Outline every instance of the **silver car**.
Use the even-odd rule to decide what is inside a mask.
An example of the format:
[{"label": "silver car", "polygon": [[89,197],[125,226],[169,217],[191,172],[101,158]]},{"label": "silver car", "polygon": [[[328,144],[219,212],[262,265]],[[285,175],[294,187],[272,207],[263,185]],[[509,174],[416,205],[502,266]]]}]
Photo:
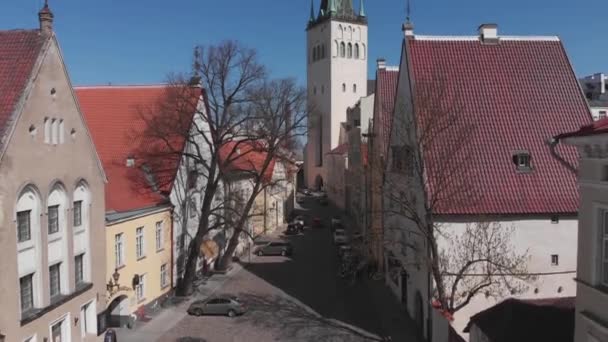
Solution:
[{"label": "silver car", "polygon": [[230,317],[243,314],[247,311],[246,307],[234,296],[216,296],[193,302],[187,310],[188,314],[196,316],[207,315],[226,315]]}]

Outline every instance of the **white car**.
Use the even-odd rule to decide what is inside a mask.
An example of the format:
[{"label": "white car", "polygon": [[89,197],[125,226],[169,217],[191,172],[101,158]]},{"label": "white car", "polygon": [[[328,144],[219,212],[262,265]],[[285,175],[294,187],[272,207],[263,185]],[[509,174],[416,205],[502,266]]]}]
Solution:
[{"label": "white car", "polygon": [[348,242],[348,238],[345,231],[342,229],[336,229],[333,234],[333,239],[335,244],[338,245],[347,244]]}]

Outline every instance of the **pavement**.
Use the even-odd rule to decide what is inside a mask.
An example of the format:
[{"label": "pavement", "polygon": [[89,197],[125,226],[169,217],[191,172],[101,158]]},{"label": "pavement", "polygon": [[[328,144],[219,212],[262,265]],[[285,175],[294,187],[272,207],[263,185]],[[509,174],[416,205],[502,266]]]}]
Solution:
[{"label": "pavement", "polygon": [[[304,234],[284,237],[294,245],[294,255],[290,257],[272,256],[256,257],[238,264],[225,276],[214,275],[200,290],[196,298],[189,299],[163,310],[148,322],[138,324],[133,330],[119,329],[118,333],[119,341],[168,341],[173,342],[187,337],[200,338],[208,342],[249,342],[292,341],[296,342],[363,341],[382,341],[383,336],[391,336],[393,341],[417,341],[414,322],[404,313],[398,301],[382,281],[370,280],[364,277],[352,285],[338,277],[338,259],[329,228],[330,218],[339,211],[333,206],[319,206],[314,198],[309,197],[297,210],[309,218],[320,217],[324,223],[324,229],[306,229]],[[238,318],[214,316],[193,317],[186,314],[186,309],[191,301],[219,292],[238,295],[250,310]]]}]

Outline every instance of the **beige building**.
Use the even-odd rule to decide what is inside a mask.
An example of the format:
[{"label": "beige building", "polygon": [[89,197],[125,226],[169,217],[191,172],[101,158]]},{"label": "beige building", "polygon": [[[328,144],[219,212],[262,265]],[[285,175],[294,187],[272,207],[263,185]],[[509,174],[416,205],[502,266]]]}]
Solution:
[{"label": "beige building", "polygon": [[0,319],[0,341],[50,341],[54,342],[99,341],[98,334],[104,331],[103,319],[98,323],[98,314],[104,310],[106,299],[105,273],[93,271],[105,269],[104,208],[104,191],[105,175],[73,91],[56,37],[52,29],[53,15],[46,5],[39,13],[40,29],[0,31],[0,129],[2,134],[0,146],[0,192],[2,208],[0,218],[0,248],[2,255],[0,262],[0,301],[2,308]]},{"label": "beige building", "polygon": [[578,132],[567,133],[557,137],[556,143],[561,139],[568,145],[574,145],[578,147],[580,158],[578,172],[578,177],[580,197],[578,235],[578,254],[576,288],[575,342],[608,342],[608,186],[608,123],[608,119],[601,119],[593,124],[582,128]]}]

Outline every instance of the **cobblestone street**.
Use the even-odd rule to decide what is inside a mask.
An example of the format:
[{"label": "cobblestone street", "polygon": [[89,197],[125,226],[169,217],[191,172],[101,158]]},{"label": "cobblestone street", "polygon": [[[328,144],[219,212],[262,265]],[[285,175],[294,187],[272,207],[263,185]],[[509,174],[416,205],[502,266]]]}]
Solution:
[{"label": "cobblestone street", "polygon": [[303,235],[287,237],[294,246],[295,251],[292,257],[269,256],[253,258],[251,263],[243,263],[243,269],[235,273],[224,283],[218,292],[238,295],[250,309],[245,315],[235,318],[212,316],[195,317],[185,315],[171,328],[157,320],[147,323],[156,325],[156,331],[164,331],[157,341],[175,341],[185,337],[202,338],[209,342],[320,341],[380,341],[382,336],[392,336],[392,341],[416,341],[414,325],[402,312],[381,281],[360,280],[355,285],[349,285],[337,276],[338,265],[336,252],[329,228],[329,214],[335,211],[329,207],[320,207],[310,197],[305,205],[310,211],[303,210],[308,217],[321,216],[325,224],[325,229],[307,229]]}]

